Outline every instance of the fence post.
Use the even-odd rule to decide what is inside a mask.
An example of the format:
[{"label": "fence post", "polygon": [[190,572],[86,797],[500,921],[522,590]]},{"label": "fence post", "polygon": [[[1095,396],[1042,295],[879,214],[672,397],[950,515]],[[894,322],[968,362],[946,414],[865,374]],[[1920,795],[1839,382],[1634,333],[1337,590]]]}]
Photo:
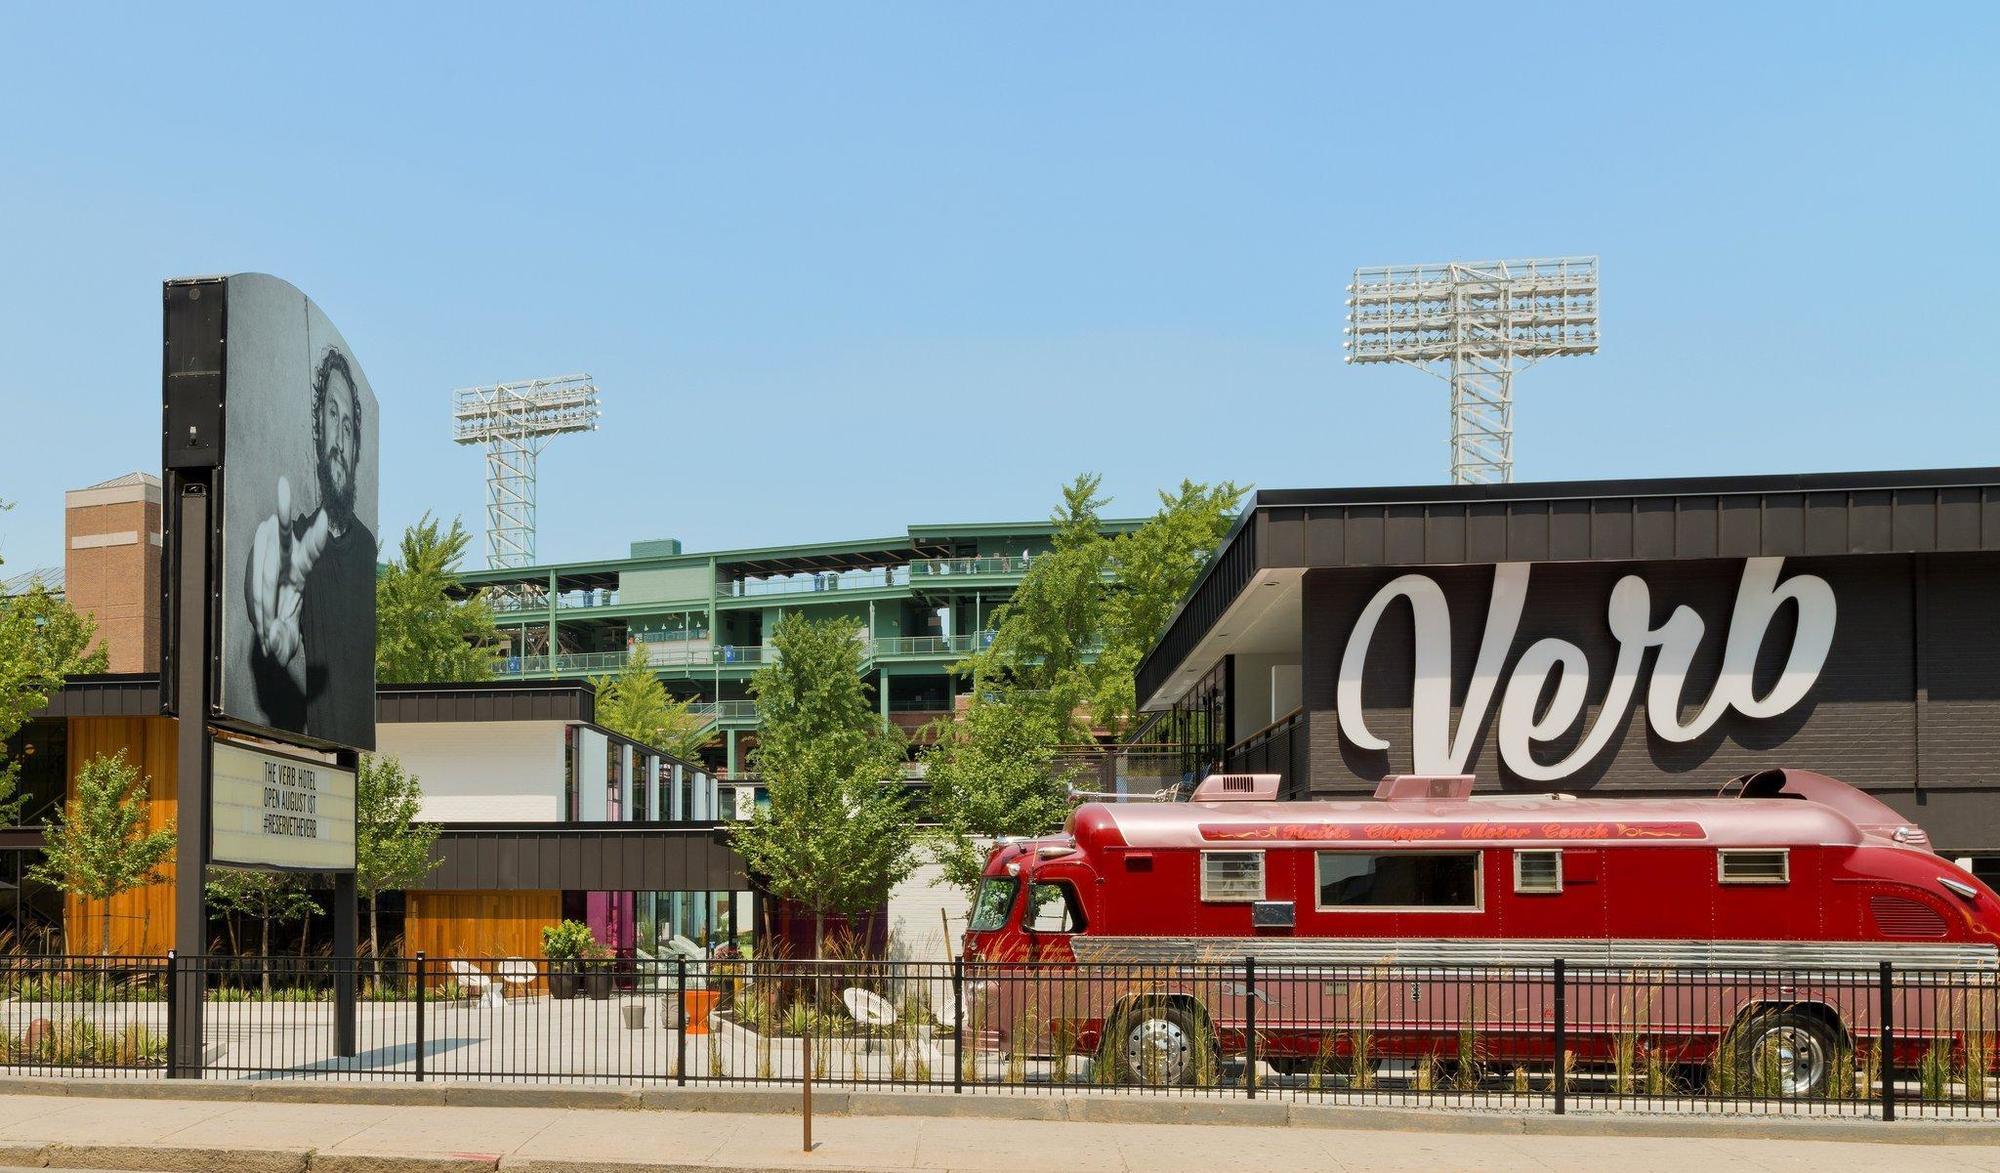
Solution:
[{"label": "fence post", "polygon": [[676,994],[677,1004],[673,1009],[678,1026],[676,1045],[676,1082],[678,1087],[686,1087],[688,1012],[689,999],[687,995],[687,959],[684,955],[676,954]]},{"label": "fence post", "polygon": [[961,1095],[963,1091],[963,1021],[966,1009],[963,993],[963,958],[953,959],[951,977],[952,997],[954,1002],[952,1032],[953,1093]]},{"label": "fence post", "polygon": [[[178,959],[175,950],[169,950],[166,955],[165,970],[167,1003],[166,1008],[166,1050],[170,1059],[179,1055],[176,1045],[178,1039],[180,1020],[178,1009],[180,994],[178,973],[179,969]],[[170,1066],[169,1073],[171,1077],[179,1074],[177,1070]]]},{"label": "fence post", "polygon": [[415,1058],[414,1077],[417,1082],[423,1082],[425,1078],[426,1024],[426,953],[418,950],[414,957],[415,1011],[414,1028],[416,1052]]},{"label": "fence post", "polygon": [[1895,1090],[1893,1071],[1894,1034],[1893,965],[1887,960],[1881,962],[1879,967],[1880,1023],[1878,1046],[1879,1059],[1878,1064],[1882,1086],[1881,1093],[1882,1112],[1881,1117],[1884,1122],[1892,1122],[1896,1119]]},{"label": "fence post", "polygon": [[1258,1062],[1256,1043],[1258,993],[1256,978],[1256,964],[1254,956],[1247,956],[1244,963],[1245,975],[1245,1063],[1244,1080],[1247,1098],[1255,1100],[1257,1092],[1257,1066]]},{"label": "fence post", "polygon": [[1559,1115],[1566,1113],[1567,1058],[1566,1051],[1567,1012],[1565,959],[1558,957],[1553,961],[1553,1001],[1554,1023],[1553,1031],[1554,1071],[1552,1079],[1553,1113]]}]

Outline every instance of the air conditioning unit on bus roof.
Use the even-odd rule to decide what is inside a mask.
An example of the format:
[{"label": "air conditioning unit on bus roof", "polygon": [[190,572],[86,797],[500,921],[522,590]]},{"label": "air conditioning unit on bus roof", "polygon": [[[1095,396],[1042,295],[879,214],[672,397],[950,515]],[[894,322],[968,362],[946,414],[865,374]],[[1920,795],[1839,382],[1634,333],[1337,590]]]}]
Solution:
[{"label": "air conditioning unit on bus roof", "polygon": [[1274,801],[1278,799],[1282,776],[1278,774],[1210,774],[1198,784],[1189,801],[1194,802],[1258,801]]},{"label": "air conditioning unit on bus roof", "polygon": [[1380,780],[1374,794],[1374,799],[1387,801],[1402,800],[1429,800],[1462,801],[1471,798],[1474,784],[1474,775],[1392,775]]}]

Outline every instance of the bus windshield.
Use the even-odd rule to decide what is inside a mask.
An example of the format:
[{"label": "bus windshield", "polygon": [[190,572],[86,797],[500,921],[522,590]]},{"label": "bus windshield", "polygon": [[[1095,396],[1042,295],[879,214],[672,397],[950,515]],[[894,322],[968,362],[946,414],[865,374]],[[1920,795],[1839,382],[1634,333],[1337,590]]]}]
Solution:
[{"label": "bus windshield", "polygon": [[979,932],[997,931],[1005,927],[1019,886],[1014,878],[987,878],[982,881],[976,895],[969,927],[970,931]]}]

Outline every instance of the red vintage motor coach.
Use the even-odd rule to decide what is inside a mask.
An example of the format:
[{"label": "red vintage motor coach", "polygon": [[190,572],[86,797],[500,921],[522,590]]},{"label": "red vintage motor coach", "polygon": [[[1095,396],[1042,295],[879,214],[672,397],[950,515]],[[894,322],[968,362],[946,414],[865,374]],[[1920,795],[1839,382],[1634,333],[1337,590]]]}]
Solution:
[{"label": "red vintage motor coach", "polygon": [[1992,1031],[1993,979],[2000,962],[2000,896],[1931,849],[1924,832],[1858,789],[1815,772],[1773,769],[1731,780],[1715,798],[1634,799],[1472,794],[1472,777],[1392,776],[1369,801],[1277,802],[1277,775],[1211,775],[1185,803],[1089,803],[1076,808],[1061,835],[1003,843],[991,851],[964,945],[972,982],[966,1009],[987,1048],[1095,1054],[1128,1081],[1188,1083],[1207,1062],[1244,1054],[1251,1032],[1243,959],[1256,959],[1256,1054],[1279,1071],[1329,1059],[1449,1057],[1476,1031],[1481,1060],[1498,1065],[1551,1062],[1555,959],[1570,969],[1566,1063],[1603,1057],[1637,1034],[1683,1067],[1715,1062],[1777,1064],[1768,1086],[1785,1095],[1823,1095],[1876,1037],[1880,1002],[1863,987],[1884,960],[1905,974],[1951,972],[1961,1004],[1970,980],[1986,1007],[1945,1006],[1936,986],[1913,976],[1895,985],[1896,1064],[1915,1062],[1940,1037],[1986,1066],[1994,1048],[1963,1049],[1965,1028]]}]

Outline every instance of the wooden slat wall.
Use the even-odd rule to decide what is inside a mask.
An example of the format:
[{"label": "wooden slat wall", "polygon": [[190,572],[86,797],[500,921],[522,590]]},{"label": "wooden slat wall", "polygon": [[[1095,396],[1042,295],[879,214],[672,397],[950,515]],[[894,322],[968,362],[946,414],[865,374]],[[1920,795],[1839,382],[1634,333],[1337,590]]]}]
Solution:
[{"label": "wooden slat wall", "polygon": [[453,959],[541,958],[541,929],[560,920],[561,894],[557,891],[460,891],[411,891],[406,896],[405,949],[409,956],[421,950],[442,969],[442,962]]},{"label": "wooden slat wall", "polygon": [[[149,827],[162,828],[174,821],[177,792],[176,738],[175,721],[158,717],[81,717],[68,720],[69,794],[74,796],[78,771],[91,757],[124,751],[147,783]],[[162,868],[166,882],[129,892],[109,902],[113,954],[162,956],[173,946],[173,867]],[[99,951],[105,903],[65,898],[65,926],[69,953],[94,955]]]}]

